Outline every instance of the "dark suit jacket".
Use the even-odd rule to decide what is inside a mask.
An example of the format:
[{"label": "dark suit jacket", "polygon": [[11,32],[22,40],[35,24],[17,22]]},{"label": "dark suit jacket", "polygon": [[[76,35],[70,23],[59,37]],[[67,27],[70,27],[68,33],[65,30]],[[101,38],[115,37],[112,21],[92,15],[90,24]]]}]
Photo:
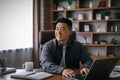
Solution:
[{"label": "dark suit jacket", "polygon": [[[62,48],[63,48],[61,44],[55,39],[50,40],[49,42],[45,43],[45,45],[43,47],[41,55],[41,62],[43,70],[49,72],[54,73],[61,74],[63,69],[65,68],[61,66],[60,65],[62,57]],[[67,44],[65,56],[65,62],[66,68],[80,68],[80,60],[84,65],[84,67],[90,67],[90,66],[92,63],[92,59],[91,59],[89,54],[82,45],[82,44],[74,40],[69,40]]]}]

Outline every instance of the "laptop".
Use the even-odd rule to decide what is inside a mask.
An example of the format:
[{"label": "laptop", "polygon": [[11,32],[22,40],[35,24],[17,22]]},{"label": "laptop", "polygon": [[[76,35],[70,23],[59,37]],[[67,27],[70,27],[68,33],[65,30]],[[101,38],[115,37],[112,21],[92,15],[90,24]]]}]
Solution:
[{"label": "laptop", "polygon": [[13,72],[16,72],[16,68],[8,67],[3,68],[5,69],[1,68],[0,69],[0,75]]},{"label": "laptop", "polygon": [[5,64],[4,64],[2,59],[0,59],[0,75],[8,73],[15,72],[16,70],[16,68],[8,67],[7,68]]},{"label": "laptop", "polygon": [[113,69],[116,64],[120,58],[107,58],[103,59],[95,60],[91,66],[90,69],[89,73],[87,75],[77,76],[76,75],[75,80],[99,80],[109,78],[109,76]]}]

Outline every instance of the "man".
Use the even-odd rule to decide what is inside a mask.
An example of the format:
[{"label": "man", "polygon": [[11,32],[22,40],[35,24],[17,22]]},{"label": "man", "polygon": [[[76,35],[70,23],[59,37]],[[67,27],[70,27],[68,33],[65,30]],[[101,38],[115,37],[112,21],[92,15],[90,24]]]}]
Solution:
[{"label": "man", "polygon": [[83,67],[80,71],[80,73],[82,73],[87,74],[92,63],[92,59],[91,59],[89,54],[88,53],[84,48],[81,43],[78,42],[69,38],[72,32],[72,23],[69,19],[65,18],[63,18],[59,19],[56,23],[55,32],[55,36],[56,38],[51,40],[46,43],[45,44],[43,47],[41,55],[41,62],[43,70],[49,72],[59,74],[61,74],[67,77],[75,77],[76,73],[71,69],[76,68],[80,68],[80,61],[82,62],[84,66]]}]

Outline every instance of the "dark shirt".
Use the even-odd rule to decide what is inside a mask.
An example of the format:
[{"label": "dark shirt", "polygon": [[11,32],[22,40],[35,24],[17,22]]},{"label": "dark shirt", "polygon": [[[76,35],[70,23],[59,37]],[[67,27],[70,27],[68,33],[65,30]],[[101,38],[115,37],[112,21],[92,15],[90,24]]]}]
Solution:
[{"label": "dark shirt", "polygon": [[[53,39],[48,42],[44,44],[41,55],[41,63],[43,70],[49,72],[54,73],[61,74],[63,70],[65,67],[60,66],[61,61],[62,57],[62,53],[63,55],[62,51],[63,49],[62,44],[61,44],[55,39]],[[69,40],[67,43],[66,47],[65,58],[65,62],[66,68],[80,68],[80,60],[84,66],[84,67],[88,67],[88,68],[90,67],[92,63],[92,59],[91,59],[89,54],[82,45],[82,44],[74,40]]]}]

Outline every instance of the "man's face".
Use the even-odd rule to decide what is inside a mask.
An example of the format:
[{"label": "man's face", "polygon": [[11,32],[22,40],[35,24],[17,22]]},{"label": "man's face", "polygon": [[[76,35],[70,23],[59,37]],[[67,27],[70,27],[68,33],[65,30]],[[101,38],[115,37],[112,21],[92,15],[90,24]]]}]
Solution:
[{"label": "man's face", "polygon": [[57,23],[55,31],[55,36],[57,40],[63,42],[63,43],[67,41],[68,41],[69,37],[70,36],[72,31],[69,29],[67,24],[66,23],[62,23],[61,22]]}]

